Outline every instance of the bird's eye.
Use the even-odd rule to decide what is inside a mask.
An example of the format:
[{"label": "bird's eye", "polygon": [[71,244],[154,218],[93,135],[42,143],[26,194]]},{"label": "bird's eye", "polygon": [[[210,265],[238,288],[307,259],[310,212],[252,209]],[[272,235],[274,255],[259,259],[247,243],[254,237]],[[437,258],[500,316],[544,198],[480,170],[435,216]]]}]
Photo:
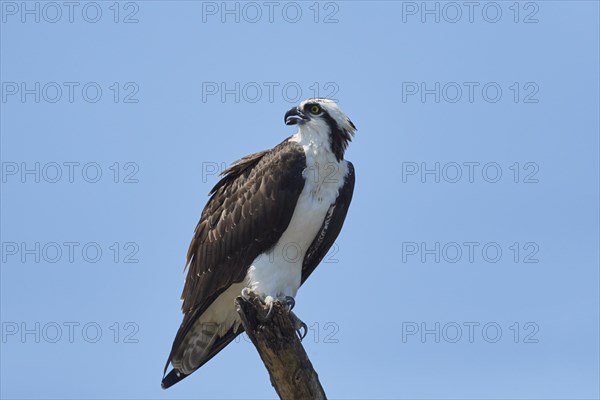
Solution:
[{"label": "bird's eye", "polygon": [[312,105],[309,111],[313,114],[319,114],[321,112],[321,108],[317,105]]}]

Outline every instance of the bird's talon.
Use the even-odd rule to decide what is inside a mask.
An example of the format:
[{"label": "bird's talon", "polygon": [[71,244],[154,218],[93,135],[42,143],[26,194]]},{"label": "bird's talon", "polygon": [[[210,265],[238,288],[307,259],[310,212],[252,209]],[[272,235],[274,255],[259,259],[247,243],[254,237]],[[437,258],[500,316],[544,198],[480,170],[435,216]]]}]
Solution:
[{"label": "bird's talon", "polygon": [[287,311],[290,312],[294,308],[295,304],[295,300],[293,297],[289,296],[285,296],[285,302],[287,306]]},{"label": "bird's talon", "polygon": [[[296,331],[299,337],[300,341],[302,341],[306,336],[308,332],[308,330],[307,325],[303,322],[301,322],[300,326]],[[304,332],[302,333],[299,331],[303,330]]]},{"label": "bird's talon", "polygon": [[308,328],[306,324],[301,320],[292,312],[290,310],[290,316],[294,324],[295,330],[301,342],[306,336],[308,332]]},{"label": "bird's talon", "polygon": [[246,287],[242,289],[241,293],[242,299],[243,297],[246,301],[250,301],[251,299],[252,298],[256,296],[254,292],[250,289],[247,287]]},{"label": "bird's talon", "polygon": [[270,318],[273,308],[273,304],[274,302],[272,297],[268,296],[265,299],[265,303],[268,307],[268,311],[265,318]]}]

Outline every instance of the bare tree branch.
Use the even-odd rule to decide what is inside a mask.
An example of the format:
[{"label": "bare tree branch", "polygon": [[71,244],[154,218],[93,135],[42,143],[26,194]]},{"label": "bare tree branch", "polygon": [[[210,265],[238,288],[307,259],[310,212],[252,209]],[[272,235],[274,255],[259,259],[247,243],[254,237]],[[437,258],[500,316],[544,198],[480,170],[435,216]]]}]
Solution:
[{"label": "bare tree branch", "polygon": [[295,324],[282,303],[274,302],[271,314],[267,319],[268,307],[256,297],[252,296],[249,300],[239,297],[235,301],[237,311],[241,318],[243,326],[259,353],[261,358],[269,373],[272,384],[280,398],[284,400],[301,399],[326,399],[326,396],[315,371],[296,333]]}]

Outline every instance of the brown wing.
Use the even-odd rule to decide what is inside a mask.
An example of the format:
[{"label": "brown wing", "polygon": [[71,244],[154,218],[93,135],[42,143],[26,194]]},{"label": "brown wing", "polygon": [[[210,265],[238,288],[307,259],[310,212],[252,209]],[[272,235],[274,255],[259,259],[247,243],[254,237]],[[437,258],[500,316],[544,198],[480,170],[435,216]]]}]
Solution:
[{"label": "brown wing", "polygon": [[182,295],[184,318],[174,341],[166,368],[194,323],[218,296],[234,283],[241,282],[245,277],[247,269],[256,257],[274,246],[289,224],[299,196],[304,186],[303,172],[306,162],[304,151],[297,143],[285,141],[273,149],[248,156],[238,161],[230,168],[223,172],[224,176],[211,191],[211,196],[203,211],[188,251],[187,265],[188,271]]},{"label": "brown wing", "polygon": [[182,296],[184,313],[207,306],[230,285],[243,280],[250,264],[257,256],[274,246],[289,224],[299,196],[304,186],[304,179],[302,175],[306,162],[304,152],[298,144],[286,141],[272,150],[245,157],[223,173],[225,175],[211,192],[211,197],[203,211],[188,251],[188,272]]},{"label": "brown wing", "polygon": [[341,230],[351,202],[354,188],[355,180],[354,168],[352,163],[348,162],[348,173],[345,179],[345,183],[341,188],[335,203],[331,205],[328,211],[323,225],[308,249],[303,262],[302,275],[301,283],[305,281],[323,259],[337,238]]}]

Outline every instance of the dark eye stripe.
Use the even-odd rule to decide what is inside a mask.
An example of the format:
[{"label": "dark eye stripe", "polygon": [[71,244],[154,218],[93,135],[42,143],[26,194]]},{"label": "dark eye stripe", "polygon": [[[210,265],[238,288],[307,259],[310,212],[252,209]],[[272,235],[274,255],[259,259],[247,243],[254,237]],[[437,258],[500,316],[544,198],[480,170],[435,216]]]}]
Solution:
[{"label": "dark eye stripe", "polygon": [[344,152],[348,144],[351,140],[351,136],[346,130],[341,128],[334,119],[327,111],[323,110],[322,117],[328,125],[330,129],[330,136],[329,138],[332,150],[336,157],[338,161],[343,159]]}]

